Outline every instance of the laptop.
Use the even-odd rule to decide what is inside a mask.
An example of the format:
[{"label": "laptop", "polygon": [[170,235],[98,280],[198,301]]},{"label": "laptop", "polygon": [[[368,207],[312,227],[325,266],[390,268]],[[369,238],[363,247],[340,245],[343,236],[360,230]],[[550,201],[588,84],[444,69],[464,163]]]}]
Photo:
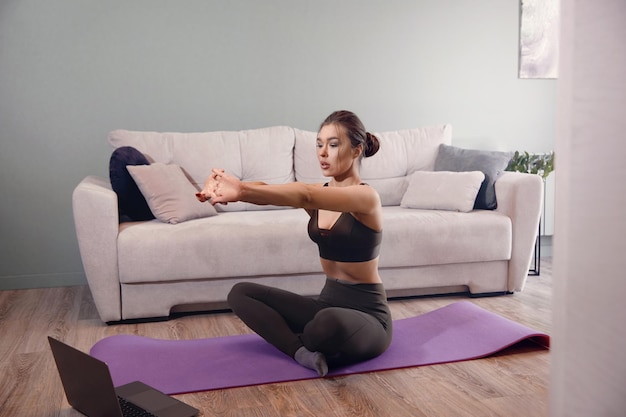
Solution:
[{"label": "laptop", "polygon": [[[49,342],[65,392],[69,404],[75,409],[89,417],[123,417],[139,415],[162,417],[192,417],[198,414],[198,410],[139,381],[132,382],[115,388],[107,364],[52,337],[48,337]],[[124,413],[123,410],[128,408],[134,411]],[[138,413],[146,411],[146,414],[131,414]]]}]

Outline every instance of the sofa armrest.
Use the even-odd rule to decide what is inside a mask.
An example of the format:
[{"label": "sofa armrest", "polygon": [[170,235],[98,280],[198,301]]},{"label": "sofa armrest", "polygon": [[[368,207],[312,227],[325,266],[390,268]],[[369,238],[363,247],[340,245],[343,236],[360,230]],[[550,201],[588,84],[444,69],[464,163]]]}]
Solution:
[{"label": "sofa armrest", "polygon": [[88,176],[77,185],[73,192],[73,213],[80,254],[86,276],[96,307],[101,318],[105,322],[121,320],[121,306],[120,285],[118,275],[117,242],[119,228],[117,196],[107,179],[93,176]]},{"label": "sofa armrest", "polygon": [[512,221],[512,250],[508,273],[508,291],[513,292],[523,290],[528,274],[538,230],[543,204],[543,180],[539,175],[514,172],[504,172],[498,179],[495,184],[497,200],[497,211],[506,214]]}]

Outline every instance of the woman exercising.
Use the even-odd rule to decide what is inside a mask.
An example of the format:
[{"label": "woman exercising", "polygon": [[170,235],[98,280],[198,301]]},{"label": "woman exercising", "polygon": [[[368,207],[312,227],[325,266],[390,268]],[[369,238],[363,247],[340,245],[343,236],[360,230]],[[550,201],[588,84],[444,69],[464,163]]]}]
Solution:
[{"label": "woman exercising", "polygon": [[328,279],[318,298],[314,299],[269,286],[245,282],[234,285],[228,296],[229,305],[238,317],[250,328],[270,343],[305,367],[315,370],[321,376],[326,376],[329,366],[343,365],[373,358],[384,352],[390,344],[392,336],[392,320],[385,293],[378,271],[378,259],[382,236],[381,202],[378,193],[371,187],[361,182],[359,171],[361,158],[375,155],[380,145],[377,137],[367,132],[359,118],[350,111],[337,111],[328,116],[319,129],[317,140],[317,155],[324,176],[333,177],[327,184],[307,184],[299,182],[273,185],[257,182],[243,182],[219,169],[213,169],[202,191],[196,195],[201,202],[209,201],[213,204],[241,201],[262,205],[266,204],[304,208],[310,215],[308,230],[310,238],[318,245],[321,265]]}]

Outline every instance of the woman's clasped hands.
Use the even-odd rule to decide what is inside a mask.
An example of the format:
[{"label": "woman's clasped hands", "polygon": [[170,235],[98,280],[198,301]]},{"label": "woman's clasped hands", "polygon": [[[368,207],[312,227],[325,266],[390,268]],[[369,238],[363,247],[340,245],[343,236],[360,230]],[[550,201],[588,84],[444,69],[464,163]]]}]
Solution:
[{"label": "woman's clasped hands", "polygon": [[218,203],[225,204],[229,202],[236,201],[239,195],[240,180],[230,175],[225,173],[224,169],[213,168],[211,174],[205,181],[203,189],[195,195],[200,202],[209,202],[213,205]]}]

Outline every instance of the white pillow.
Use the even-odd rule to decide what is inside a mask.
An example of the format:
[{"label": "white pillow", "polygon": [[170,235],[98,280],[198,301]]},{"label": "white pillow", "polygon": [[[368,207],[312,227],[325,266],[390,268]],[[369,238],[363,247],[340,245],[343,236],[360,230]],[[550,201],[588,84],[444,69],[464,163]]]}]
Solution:
[{"label": "white pillow", "polygon": [[161,163],[157,162],[149,165],[126,166],[128,170],[142,193],[155,217],[165,223],[175,224],[196,218],[209,217],[217,214],[216,209],[208,202],[202,203],[198,201],[195,195],[198,191],[178,165]]},{"label": "white pillow", "polygon": [[409,184],[400,204],[403,208],[432,209],[466,212],[472,211],[477,194],[485,177],[481,171],[456,172],[444,171],[416,171],[410,177]]}]

